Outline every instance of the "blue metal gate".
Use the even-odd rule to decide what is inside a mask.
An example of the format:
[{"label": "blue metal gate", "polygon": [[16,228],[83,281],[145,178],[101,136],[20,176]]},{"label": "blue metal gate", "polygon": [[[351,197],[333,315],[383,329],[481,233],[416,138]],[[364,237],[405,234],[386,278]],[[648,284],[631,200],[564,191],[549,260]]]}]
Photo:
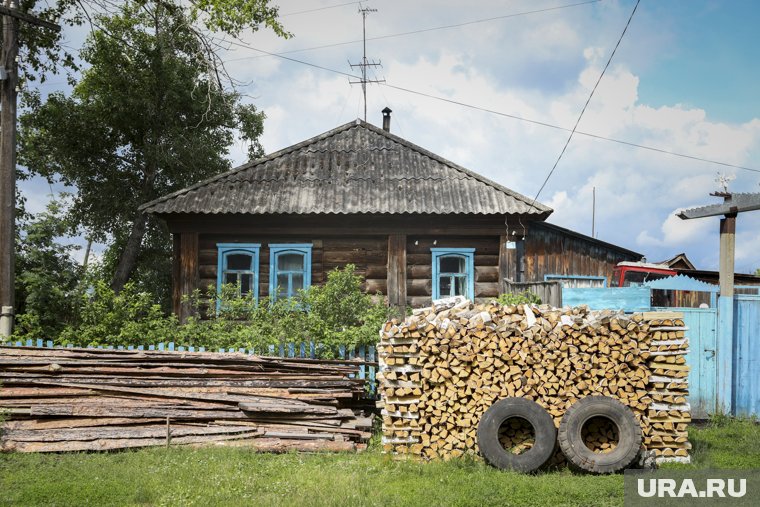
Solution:
[{"label": "blue metal gate", "polygon": [[760,295],[736,294],[734,301],[734,334],[733,379],[733,406],[735,414],[739,416],[760,416]]}]

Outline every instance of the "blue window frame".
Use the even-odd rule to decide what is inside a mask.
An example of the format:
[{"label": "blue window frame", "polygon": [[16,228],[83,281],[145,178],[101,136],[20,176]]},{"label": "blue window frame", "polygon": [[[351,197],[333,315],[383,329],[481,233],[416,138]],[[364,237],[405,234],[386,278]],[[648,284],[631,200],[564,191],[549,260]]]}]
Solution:
[{"label": "blue window frame", "polygon": [[[250,295],[254,300],[258,300],[259,268],[259,260],[260,244],[250,243],[217,243],[218,254],[217,275],[217,294],[221,292],[222,284],[236,284],[240,295]],[[221,303],[217,299],[217,310]]]},{"label": "blue window frame", "polygon": [[433,300],[458,295],[464,296],[470,300],[474,300],[474,258],[475,248],[431,248],[433,277],[432,284]]},{"label": "blue window frame", "polygon": [[311,284],[311,264],[312,244],[269,244],[270,253],[269,294],[271,299],[275,300],[281,297],[294,297],[300,289],[308,289]]}]

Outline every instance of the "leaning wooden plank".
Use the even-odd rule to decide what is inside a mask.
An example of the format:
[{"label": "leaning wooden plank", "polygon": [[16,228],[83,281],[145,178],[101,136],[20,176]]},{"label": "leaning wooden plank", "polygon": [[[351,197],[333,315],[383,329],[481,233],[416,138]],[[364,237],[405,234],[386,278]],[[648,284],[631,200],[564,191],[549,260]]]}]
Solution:
[{"label": "leaning wooden plank", "polygon": [[88,389],[79,387],[75,388],[39,387],[4,387],[0,389],[0,399],[9,398],[31,398],[44,396],[45,397],[74,396],[87,396],[96,394],[96,392]]},{"label": "leaning wooden plank", "polygon": [[72,418],[50,419],[16,420],[4,421],[3,428],[7,430],[34,430],[57,429],[84,427],[95,427],[160,423],[165,422],[165,420],[156,418],[150,419],[140,419],[107,417],[101,418]]},{"label": "leaning wooden plank", "polygon": [[275,414],[279,413],[286,414],[313,414],[334,416],[338,414],[338,410],[334,407],[303,404],[301,405],[285,404],[263,403],[259,402],[255,403],[245,402],[241,402],[237,406],[245,412],[256,413],[264,413]]},{"label": "leaning wooden plank", "polygon": [[[238,447],[243,447],[262,452],[281,453],[296,451],[299,452],[343,452],[356,451],[358,446],[354,442],[346,441],[314,440],[316,441],[302,440],[291,440],[275,438],[256,438],[252,439],[239,439],[213,442],[213,446]],[[204,444],[196,444],[193,446],[201,446]]]},{"label": "leaning wooden plank", "polygon": [[[65,452],[88,451],[98,451],[145,447],[166,445],[166,437],[161,438],[129,439],[101,439],[89,441],[45,442],[24,442],[0,441],[0,452]],[[254,438],[258,436],[258,432],[249,432],[230,435],[186,436],[171,438],[171,445],[208,443],[243,438]]]},{"label": "leaning wooden plank", "polygon": [[63,416],[74,417],[104,417],[149,418],[196,419],[244,419],[248,418],[245,414],[239,411],[225,410],[199,410],[176,408],[123,407],[117,406],[77,405],[43,405],[32,407],[28,414],[33,417],[52,416],[59,417]]},{"label": "leaning wooden plank", "polygon": [[[113,387],[94,384],[80,384],[81,386],[86,387],[94,392],[123,394],[134,395],[139,395],[141,399],[149,399],[153,397],[164,399],[181,399],[214,402],[232,405],[236,405],[241,402],[256,403],[266,403],[267,400],[282,400],[282,403],[287,403],[292,399],[289,397],[240,395],[223,393],[204,393],[192,391],[188,392],[169,389],[150,389],[126,387]],[[59,383],[58,385],[70,386],[77,385],[71,383]],[[327,398],[328,401],[336,402],[338,400]],[[295,403],[299,400],[291,400]]]},{"label": "leaning wooden plank", "polygon": [[[3,433],[2,438],[6,440],[18,442],[40,442],[77,441],[89,441],[101,439],[137,439],[166,437],[167,429],[165,425],[152,425],[121,427],[106,427],[48,430],[11,430]],[[169,426],[171,439],[179,436],[202,435],[214,435],[244,433],[250,433],[253,429],[249,426],[192,426],[178,424]]]}]

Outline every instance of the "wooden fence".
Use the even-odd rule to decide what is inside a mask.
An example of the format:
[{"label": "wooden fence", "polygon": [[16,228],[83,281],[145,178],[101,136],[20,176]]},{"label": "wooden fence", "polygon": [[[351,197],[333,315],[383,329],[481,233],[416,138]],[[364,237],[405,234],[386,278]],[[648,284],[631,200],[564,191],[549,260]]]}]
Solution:
[{"label": "wooden fence", "polygon": [[[220,348],[216,350],[208,350],[204,347],[178,346],[173,342],[144,346],[88,346],[83,348],[91,349],[112,350],[139,350],[173,352],[205,352],[259,354],[257,355],[276,357],[309,358],[314,359],[320,356],[325,347],[314,342],[309,342],[281,344],[277,347],[270,344],[266,350],[261,350],[241,348]],[[374,397],[376,393],[376,375],[377,369],[376,348],[371,345],[361,345],[353,349],[348,349],[343,344],[335,349],[335,354],[338,359],[344,359],[359,367],[358,378],[366,381],[368,393]],[[0,342],[1,346],[56,348],[76,348],[71,344],[64,346],[54,345],[53,341],[39,339],[35,340],[27,339],[27,340],[4,343]]]},{"label": "wooden fence", "polygon": [[543,304],[548,304],[558,308],[562,306],[562,282],[557,280],[549,281],[523,282],[516,282],[505,278],[503,281],[503,292],[506,293],[518,294],[527,291],[537,295]]}]

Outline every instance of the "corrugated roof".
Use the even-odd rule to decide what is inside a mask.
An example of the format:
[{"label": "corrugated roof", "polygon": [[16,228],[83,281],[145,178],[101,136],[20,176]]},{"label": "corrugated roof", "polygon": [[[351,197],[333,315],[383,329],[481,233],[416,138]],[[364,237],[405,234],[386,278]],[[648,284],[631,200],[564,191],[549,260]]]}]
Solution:
[{"label": "corrugated roof", "polygon": [[760,193],[734,193],[727,196],[722,203],[684,210],[676,215],[683,219],[690,219],[708,217],[755,210],[760,210]]},{"label": "corrugated roof", "polygon": [[353,214],[357,213],[488,214],[530,214],[542,219],[553,211],[539,202],[531,206],[531,199],[500,185],[392,134],[360,120],[356,120],[313,138],[194,185],[142,205],[140,210],[156,214],[179,213],[219,214],[224,213],[259,214]]}]

